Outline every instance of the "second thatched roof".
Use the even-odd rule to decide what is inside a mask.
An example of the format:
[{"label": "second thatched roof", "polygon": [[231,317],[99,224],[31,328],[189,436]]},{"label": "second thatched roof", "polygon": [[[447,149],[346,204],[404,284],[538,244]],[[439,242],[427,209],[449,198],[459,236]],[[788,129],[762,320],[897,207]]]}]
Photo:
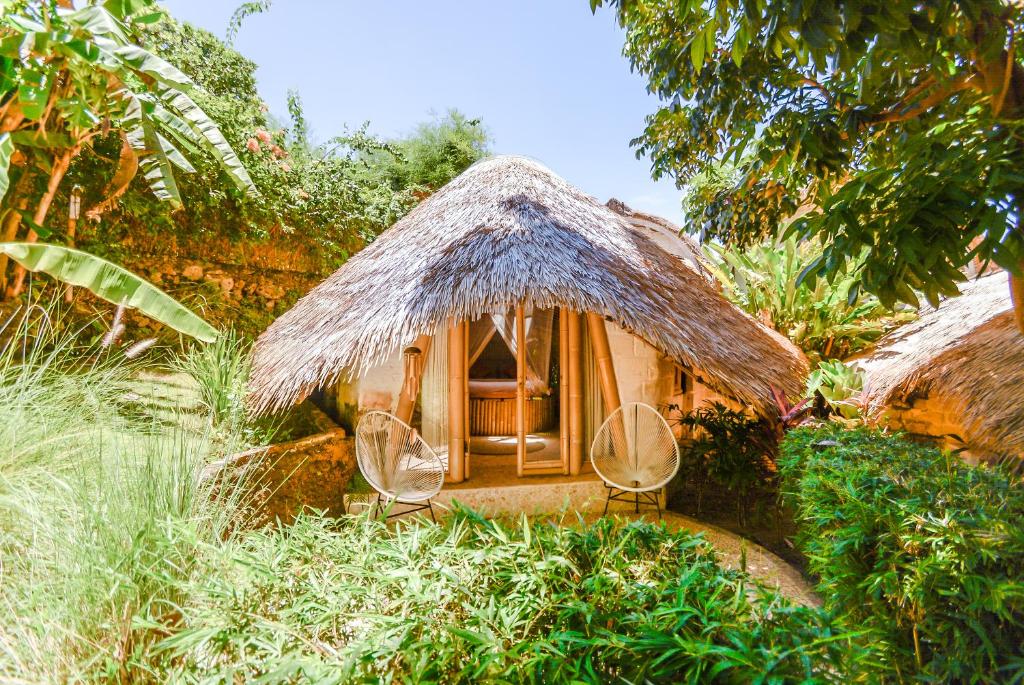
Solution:
[{"label": "second thatched roof", "polygon": [[940,397],[955,409],[965,434],[961,436],[972,450],[997,455],[1024,456],[1024,337],[1016,327],[1005,272],[995,272],[963,285],[960,296],[943,302],[939,308],[925,310],[917,320],[894,331],[879,341],[876,350],[855,362],[865,371],[865,398],[869,413],[877,415],[889,404],[908,405],[917,397]]},{"label": "second thatched roof", "polygon": [[524,158],[501,156],[478,162],[417,207],[303,298],[264,332],[256,343],[250,389],[256,411],[274,411],[301,400],[315,389],[343,376],[354,376],[378,364],[398,348],[452,320],[471,319],[524,301],[543,308],[562,306],[600,314],[647,341],[679,364],[698,369],[715,386],[767,415],[773,411],[770,395],[772,385],[794,396],[802,390],[807,361],[795,346],[733,306],[696,270],[662,248],[630,220],[587,195],[536,162]]}]

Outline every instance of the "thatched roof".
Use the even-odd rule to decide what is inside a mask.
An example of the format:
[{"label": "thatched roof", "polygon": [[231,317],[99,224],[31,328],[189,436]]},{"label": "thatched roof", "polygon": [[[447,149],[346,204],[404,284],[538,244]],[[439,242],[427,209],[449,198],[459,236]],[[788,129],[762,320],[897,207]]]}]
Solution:
[{"label": "thatched roof", "polygon": [[256,411],[278,410],[304,398],[314,389],[344,376],[354,376],[382,362],[391,353],[448,320],[472,319],[525,300],[539,307],[563,306],[598,313],[644,339],[678,363],[701,370],[706,379],[761,412],[771,413],[770,389],[773,385],[795,395],[802,387],[808,364],[797,348],[726,301],[708,282],[617,214],[532,160],[501,155],[478,162],[413,210],[302,299],[262,334],[256,343],[250,389]]},{"label": "thatched roof", "polygon": [[633,228],[647,235],[657,246],[674,255],[710,281],[713,277],[706,267],[703,254],[697,241],[682,232],[681,228],[664,218],[635,210],[616,198],[612,198],[605,205],[626,219]]},{"label": "thatched roof", "polygon": [[926,308],[917,320],[892,332],[880,340],[876,351],[856,362],[865,372],[865,396],[870,414],[877,415],[887,404],[909,404],[916,396],[941,397],[958,410],[965,435],[961,435],[971,448],[993,454],[1014,454],[1024,456],[1024,337],[1016,327],[1005,273],[996,272],[963,285],[960,297],[948,299],[937,309]]}]

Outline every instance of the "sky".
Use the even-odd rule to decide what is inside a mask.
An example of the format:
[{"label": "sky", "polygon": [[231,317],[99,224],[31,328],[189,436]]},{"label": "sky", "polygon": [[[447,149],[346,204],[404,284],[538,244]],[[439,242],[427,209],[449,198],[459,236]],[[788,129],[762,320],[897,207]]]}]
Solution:
[{"label": "sky", "polygon": [[[372,133],[389,138],[411,132],[416,124],[453,108],[482,121],[493,139],[494,153],[527,155],[538,160],[569,181],[602,201],[615,197],[638,209],[681,222],[680,194],[671,180],[652,181],[647,159],[637,159],[628,142],[643,131],[645,116],[657,109],[657,99],[646,93],[642,77],[632,73],[621,51],[624,36],[609,9],[592,14],[587,0],[376,0],[276,0],[267,13],[247,17],[235,40],[235,48],[258,64],[258,90],[274,114],[285,120],[287,90],[298,90],[315,139],[325,140],[368,121]],[[224,37],[231,14],[242,0],[164,0],[172,15]]]}]

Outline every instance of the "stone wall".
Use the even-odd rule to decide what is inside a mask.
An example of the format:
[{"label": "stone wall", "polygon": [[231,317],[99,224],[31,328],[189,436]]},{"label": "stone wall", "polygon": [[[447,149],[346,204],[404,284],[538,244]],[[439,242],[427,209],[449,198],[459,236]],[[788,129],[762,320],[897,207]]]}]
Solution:
[{"label": "stone wall", "polygon": [[290,522],[303,508],[312,508],[325,511],[328,515],[340,515],[345,512],[344,493],[356,470],[354,440],[328,417],[318,410],[314,409],[321,432],[313,436],[240,453],[214,466],[210,473],[244,473],[252,494],[252,506],[256,524],[275,521]]},{"label": "stone wall", "polygon": [[[125,236],[119,246],[120,253],[111,257],[114,261],[141,275],[179,299],[219,327],[233,326],[248,337],[254,337],[326,276],[330,270],[313,246],[291,235],[265,241],[256,241],[212,236],[185,238],[171,234],[151,235],[135,231]],[[138,337],[165,332],[163,326],[131,311],[127,322]]]},{"label": "stone wall", "polygon": [[[941,397],[917,397],[908,404],[894,404],[887,407],[878,419],[879,423],[893,430],[903,431],[913,436],[924,437],[937,443],[943,449],[956,450],[965,447],[963,440],[967,438],[955,408]],[[981,453],[962,455],[971,460],[986,456]]]}]

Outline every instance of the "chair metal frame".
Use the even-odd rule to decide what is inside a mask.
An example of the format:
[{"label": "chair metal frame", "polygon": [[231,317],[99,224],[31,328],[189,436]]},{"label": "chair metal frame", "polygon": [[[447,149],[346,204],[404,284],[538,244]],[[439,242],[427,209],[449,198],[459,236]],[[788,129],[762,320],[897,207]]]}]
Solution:
[{"label": "chair metal frame", "polygon": [[[596,433],[591,445],[590,456],[591,464],[598,475],[603,480],[608,491],[603,513],[606,516],[611,501],[633,501],[635,513],[639,513],[641,506],[655,506],[659,519],[663,516],[658,493],[678,472],[681,464],[679,447],[668,423],[657,409],[645,403],[635,402],[622,405],[606,418]],[[623,421],[629,411],[648,412],[650,416],[657,417],[664,432],[661,438],[669,440],[674,448],[672,452],[674,463],[669,474],[652,484],[643,484],[634,480],[632,485],[623,485],[602,471],[595,457],[601,442],[608,439],[604,433],[610,433],[615,421]],[[634,417],[632,451],[636,453],[639,437],[636,431],[638,421]],[[624,434],[619,440],[627,440]],[[615,455],[620,460],[623,455]]]}]

